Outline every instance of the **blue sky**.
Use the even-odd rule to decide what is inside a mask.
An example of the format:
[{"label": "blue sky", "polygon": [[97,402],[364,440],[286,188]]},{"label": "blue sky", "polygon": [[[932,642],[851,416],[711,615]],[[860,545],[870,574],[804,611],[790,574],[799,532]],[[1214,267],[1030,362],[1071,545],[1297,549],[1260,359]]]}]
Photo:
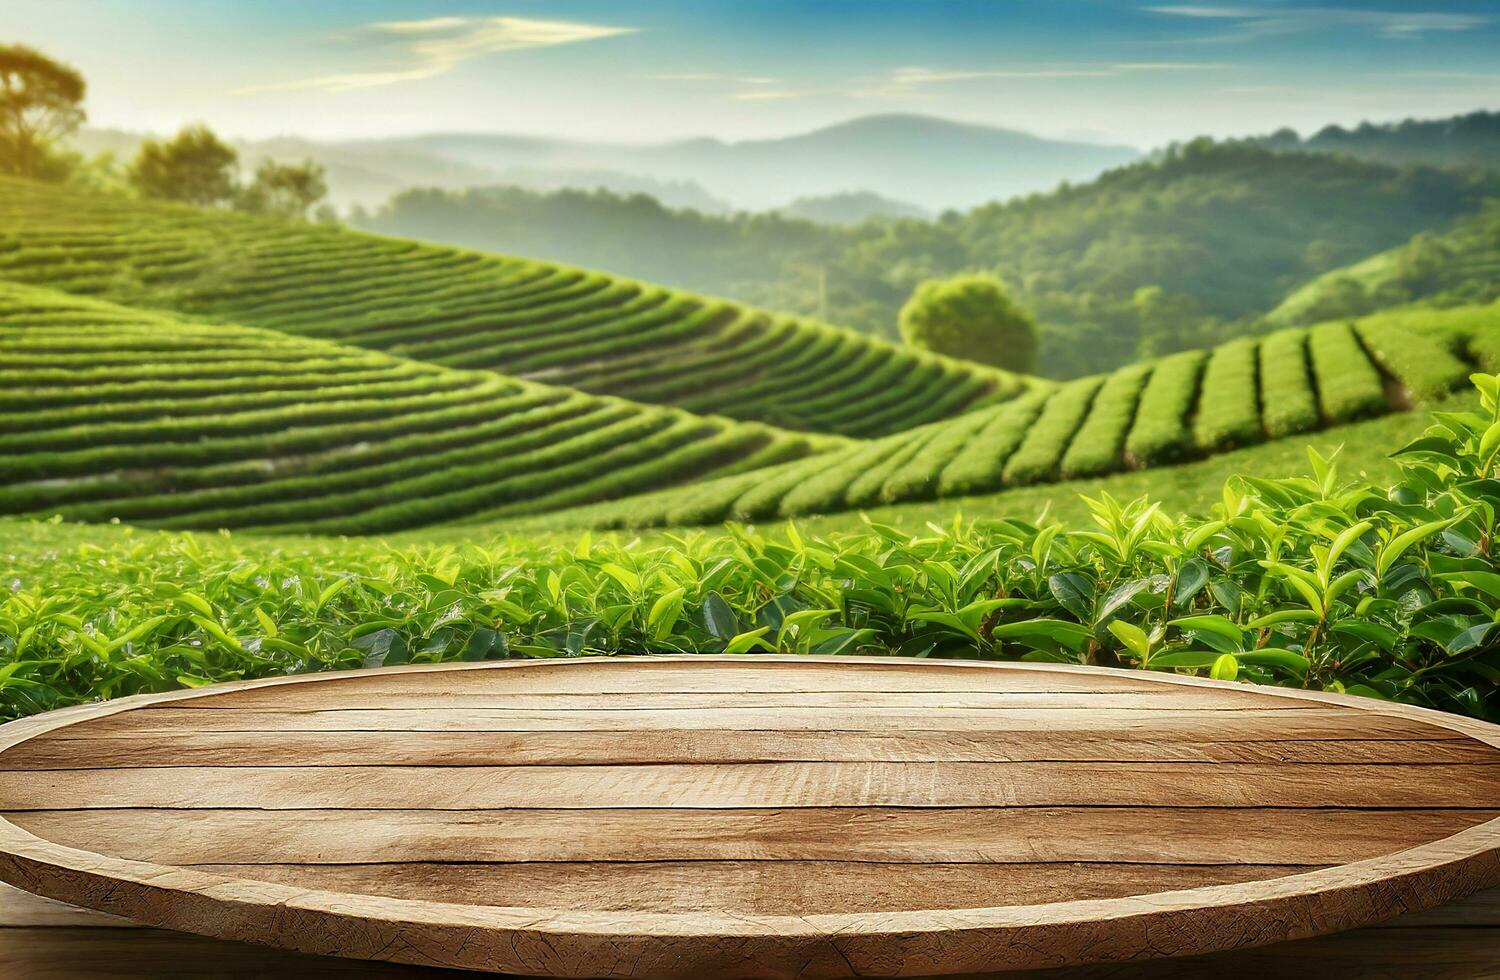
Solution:
[{"label": "blue sky", "polygon": [[91,79],[90,120],[97,125],[162,130],[200,119],[231,135],[367,136],[441,130],[484,130],[642,141],[703,134],[735,139],[784,134],[874,112],[922,112],[1038,132],[1147,146],[1204,133],[1221,135],[1456,112],[1500,107],[1500,4],[1492,0],[1397,0],[1198,2],[1099,0],[894,0],[774,2],[770,0],[340,0],[6,0],[0,7],[0,40],[29,43],[75,64]]}]

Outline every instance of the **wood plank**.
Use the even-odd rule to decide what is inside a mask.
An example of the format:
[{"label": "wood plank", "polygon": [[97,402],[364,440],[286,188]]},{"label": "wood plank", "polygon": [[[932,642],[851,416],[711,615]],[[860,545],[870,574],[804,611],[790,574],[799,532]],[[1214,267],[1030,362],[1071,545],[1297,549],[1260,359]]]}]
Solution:
[{"label": "wood plank", "polygon": [[[910,661],[892,657],[877,662],[805,658],[790,659],[744,656],[733,658],[733,669],[726,671],[724,661],[707,658],[626,658],[560,662],[515,661],[459,665],[449,664],[440,670],[320,675],[311,696],[321,697],[324,690],[343,700],[362,700],[384,694],[410,695],[461,691],[482,694],[740,693],[823,692],[1045,692],[1158,691],[1162,685],[1146,676],[1081,674],[1038,666],[1028,670],[994,670],[994,663],[978,661],[965,664],[932,661],[913,671]],[[232,692],[232,700],[280,702],[291,689],[282,685]]]},{"label": "wood plank", "polygon": [[623,712],[770,709],[817,709],[1014,710],[1055,708],[1193,709],[1249,710],[1256,708],[1304,709],[1308,705],[1270,696],[1237,697],[1231,692],[1164,689],[1145,691],[988,692],[984,691],[920,692],[829,691],[635,692],[621,694],[472,692],[460,688],[446,691],[374,693],[360,696],[356,706],[346,697],[313,688],[304,696],[273,688],[245,693],[245,697],[211,697],[164,705],[162,710],[195,711],[240,711],[252,709],[285,711],[360,710],[417,710],[515,712],[586,710]]},{"label": "wood plank", "polygon": [[689,862],[464,864],[196,864],[198,870],[246,879],[353,894],[498,907],[608,912],[692,913],[707,906],[730,914],[802,916],[821,913],[834,906],[851,913],[982,908],[1140,895],[1203,886],[1270,879],[1317,869],[1306,865],[1051,864],[901,864],[828,861],[693,861]]},{"label": "wood plank", "polygon": [[127,859],[162,864],[247,863],[273,853],[281,860],[300,863],[668,861],[673,860],[825,860],[969,863],[1091,862],[1324,865],[1357,861],[1449,835],[1499,815],[1500,810],[1437,810],[1091,808],[984,809],[827,808],[714,810],[652,809],[568,810],[510,809],[486,811],[200,810],[142,809],[8,812],[3,818],[45,839],[97,848]]},{"label": "wood plank", "polygon": [[446,667],[254,681],[218,690],[154,695],[17,722],[0,731],[0,876],[159,925],[358,956],[551,974],[796,977],[930,973],[1196,953],[1365,924],[1404,908],[1424,908],[1500,880],[1500,728],[1405,706],[1164,676],[1055,667],[719,657]]},{"label": "wood plank", "polygon": [[189,711],[171,707],[147,707],[98,719],[88,725],[90,732],[128,731],[172,736],[185,731],[363,731],[374,732],[637,731],[689,730],[750,731],[1089,731],[1112,730],[1163,731],[1208,737],[1218,730],[1233,736],[1275,731],[1294,738],[1341,731],[1354,738],[1366,732],[1399,732],[1406,738],[1425,735],[1426,728],[1341,709],[1313,705],[1294,708],[1227,710],[1220,708],[1184,709],[1043,708],[1010,710],[826,709],[740,709],[639,711],[622,718],[621,713],[594,709],[523,712],[476,709],[437,710],[363,709],[359,708],[295,711],[249,708],[231,711]]},{"label": "wood plank", "polygon": [[1408,739],[1388,730],[1377,732],[1391,737],[1346,737],[1340,724],[1315,737],[1272,731],[1241,737],[1208,724],[1191,739],[1144,727],[1092,731],[958,732],[697,731],[613,732],[426,732],[417,737],[391,738],[360,732],[247,731],[178,733],[170,736],[121,730],[96,734],[90,724],[81,724],[31,739],[0,753],[0,770],[184,766],[430,766],[691,764],[816,761],[836,762],[1183,761],[1234,763],[1355,763],[1371,765],[1447,763],[1491,763],[1500,758],[1500,751],[1464,737]]},{"label": "wood plank", "polygon": [[[346,976],[378,978],[464,978],[474,973],[313,956],[147,928],[111,915],[61,905],[0,883],[0,975],[37,980],[76,980],[105,976],[131,980],[161,980],[168,977],[327,978]],[[1436,909],[1399,916],[1362,929],[1262,947],[1180,959],[982,975],[987,980],[1186,980],[1207,976],[1261,980],[1268,976],[1316,980],[1344,976],[1459,978],[1463,980],[1500,976],[1500,889],[1493,889]]]},{"label": "wood plank", "polygon": [[1172,763],[877,763],[780,763],[710,766],[690,765],[430,768],[424,767],[332,767],[306,768],[216,767],[0,772],[0,811],[153,806],[168,808],[235,807],[383,809],[610,808],[662,807],[711,808],[851,806],[984,807],[1084,806],[1462,808],[1500,808],[1500,767],[1482,765],[1361,766]]}]

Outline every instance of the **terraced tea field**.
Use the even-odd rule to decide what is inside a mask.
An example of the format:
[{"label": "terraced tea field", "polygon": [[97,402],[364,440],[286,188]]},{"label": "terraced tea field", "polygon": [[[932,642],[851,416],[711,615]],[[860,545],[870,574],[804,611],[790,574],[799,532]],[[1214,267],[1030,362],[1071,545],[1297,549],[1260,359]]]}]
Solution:
[{"label": "terraced tea field", "polygon": [[0,181],[0,354],[0,514],[179,527],[352,535],[485,522],[593,505],[586,520],[608,526],[687,525],[810,514],[963,495],[1169,464],[1411,406],[1459,388],[1473,369],[1500,367],[1500,308],[1487,307],[1391,314],[1244,339],[1059,385],[910,351],[842,331],[595,273],[273,219],[142,202],[21,181]]},{"label": "terraced tea field", "polygon": [[583,517],[602,526],[708,524],[728,519],[753,520],[831,512],[857,507],[966,495],[1047,481],[1095,476],[1176,462],[1352,421],[1442,397],[1464,385],[1471,371],[1500,371],[1500,305],[1381,315],[1280,331],[1260,339],[1240,339],[1209,351],[1192,351],[1125,367],[1107,376],[1085,378],[946,421],[749,474],[714,480],[595,509]]},{"label": "terraced tea field", "polygon": [[193,322],[29,287],[0,285],[0,514],[126,522],[173,528],[233,528],[345,534],[384,532],[462,518],[496,518],[617,497],[678,482],[780,462],[846,442],[840,438],[804,434],[513,379],[487,372],[458,370],[262,329]]},{"label": "terraced tea field", "polygon": [[263,327],[461,369],[482,369],[570,388],[801,430],[866,438],[883,436],[1012,398],[1031,384],[1020,377],[975,364],[915,351],[832,327],[581,269],[391,239],[334,228],[92,194],[29,181],[0,178],[0,278],[215,321]]}]

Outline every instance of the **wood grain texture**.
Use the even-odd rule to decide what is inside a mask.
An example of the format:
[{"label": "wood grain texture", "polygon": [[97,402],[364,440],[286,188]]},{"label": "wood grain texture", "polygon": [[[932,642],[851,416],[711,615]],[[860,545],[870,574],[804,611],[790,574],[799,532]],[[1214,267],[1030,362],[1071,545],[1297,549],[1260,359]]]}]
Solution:
[{"label": "wood grain texture", "polygon": [[69,709],[0,727],[0,878],[32,891],[171,929],[346,957],[548,976],[921,976],[1133,961],[1268,944],[1360,926],[1500,883],[1500,728],[1400,705],[1159,675],[1052,666],[830,658],[672,657],[432,666],[265,680]]},{"label": "wood grain texture", "polygon": [[[221,978],[260,978],[264,980],[320,980],[349,977],[401,980],[461,980],[476,974],[443,969],[352,961],[295,953],[144,927],[133,921],[66,906],[0,884],[0,975],[35,980],[95,980],[104,976],[125,980],[217,980]],[[1408,980],[1413,977],[1471,980],[1500,976],[1500,888],[1432,910],[1398,916],[1364,928],[1309,939],[1203,956],[1071,968],[968,975],[968,980],[1191,980],[1207,976],[1261,980],[1267,977],[1320,980],[1338,976]]]}]

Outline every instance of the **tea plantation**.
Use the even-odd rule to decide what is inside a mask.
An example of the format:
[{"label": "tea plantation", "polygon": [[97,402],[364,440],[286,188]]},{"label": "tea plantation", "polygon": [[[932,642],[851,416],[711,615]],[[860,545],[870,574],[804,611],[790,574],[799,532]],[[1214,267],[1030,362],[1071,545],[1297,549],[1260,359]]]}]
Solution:
[{"label": "tea plantation", "polygon": [[785,432],[766,426],[553,387],[480,371],[458,370],[262,329],[194,322],[34,288],[0,283],[0,493],[0,514],[127,522],[157,526],[355,534],[395,530],[459,518],[494,518],[606,499],[713,474],[756,468],[847,443],[842,438]]},{"label": "tea plantation", "polygon": [[455,522],[478,523],[614,500],[588,519],[602,526],[676,525],[824,513],[895,502],[943,498],[1172,463],[1437,399],[1500,360],[1500,316],[1492,306],[1391,314],[1250,338],[1059,385],[889,345],[844,331],[581,270],[372,236],[327,226],[156,203],[6,178],[0,181],[0,376],[7,425],[0,437],[0,514],[275,533],[377,534]]},{"label": "tea plantation", "polygon": [[[850,653],[1017,658],[1123,665],[1363,693],[1493,717],[1500,673],[1500,584],[1492,552],[1500,494],[1500,305],[1397,311],[1250,336],[1060,384],[907,350],[841,330],[591,272],[290,222],[0,178],[0,714],[17,715],[83,700],[250,676],[429,660],[661,651]],[[702,533],[680,527],[825,514],[1088,478],[1124,480],[1174,466],[1387,414],[1435,408],[1436,426],[1405,453],[1399,485],[1341,481],[1328,457],[1311,453],[1312,478],[1244,469],[1216,488],[1215,511],[1179,519],[1148,499],[1088,498],[1093,528],[991,513],[914,533],[875,523],[849,535],[767,537],[742,526]],[[649,537],[516,535],[522,515],[596,528],[663,528]],[[404,544],[360,536],[407,532]]]},{"label": "tea plantation", "polygon": [[1166,464],[1351,421],[1422,401],[1436,400],[1461,387],[1473,370],[1500,370],[1500,306],[1388,314],[1280,331],[1262,339],[1240,339],[1209,351],[1183,353],[1025,395],[1010,402],[878,440],[848,446],[755,473],[697,483],[677,490],[600,508],[589,517],[603,527],[694,524],[823,513],[877,504],[965,495],[1059,479],[1080,478]]},{"label": "tea plantation", "polygon": [[454,368],[495,370],[518,378],[813,432],[874,438],[1013,397],[1030,382],[998,370],[903,348],[843,330],[589,271],[374,236],[336,228],[94,194],[37,182],[0,178],[0,278],[162,311],[324,339]]}]

